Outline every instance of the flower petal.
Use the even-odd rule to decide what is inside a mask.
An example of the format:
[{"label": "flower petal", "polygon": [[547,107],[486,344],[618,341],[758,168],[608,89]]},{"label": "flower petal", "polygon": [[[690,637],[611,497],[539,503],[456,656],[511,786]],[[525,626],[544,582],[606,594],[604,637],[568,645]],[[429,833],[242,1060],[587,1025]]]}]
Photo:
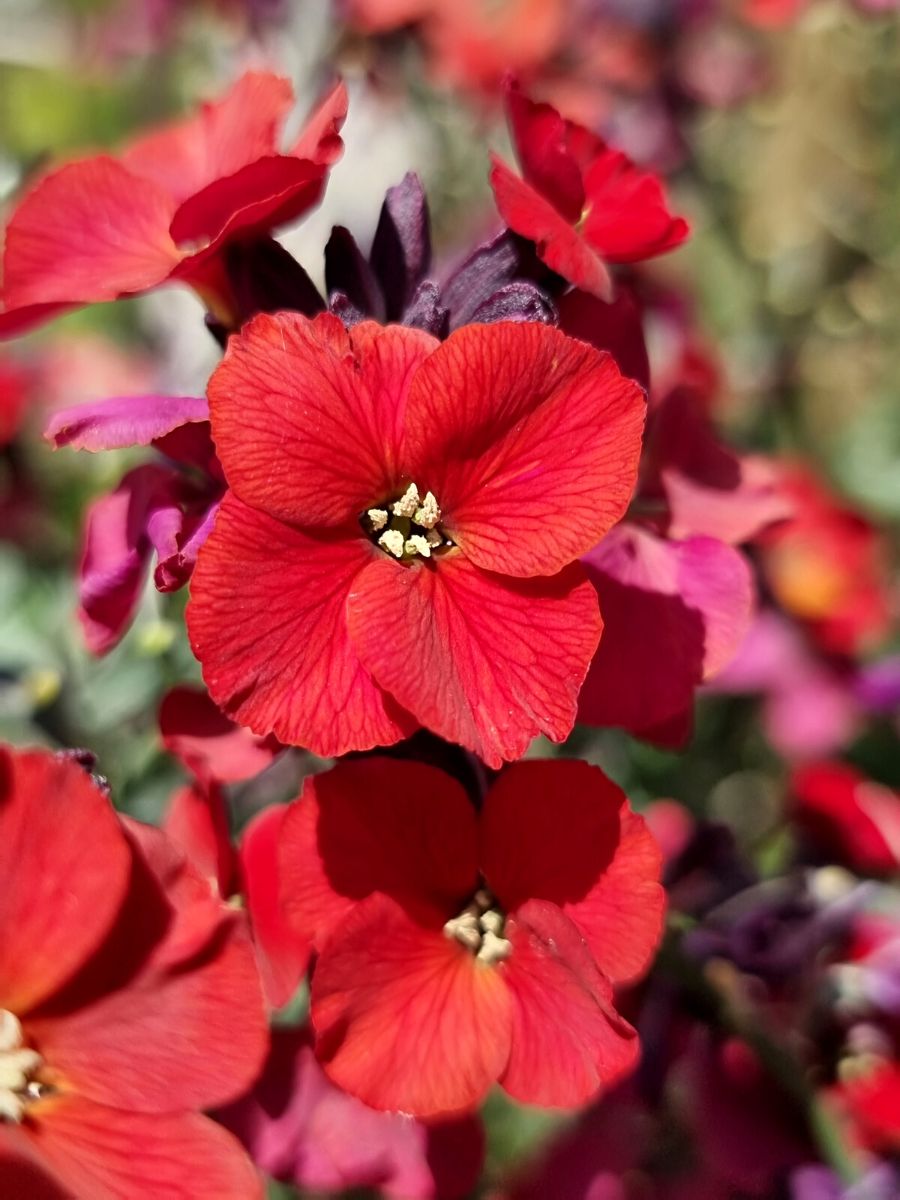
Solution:
[{"label": "flower petal", "polygon": [[668,542],[628,522],[615,529],[583,560],[598,591],[606,629],[580,698],[579,719],[591,725],[624,727],[636,735],[650,737],[653,729],[692,709],[695,688],[725,666],[738,648],[752,618],[753,585],[748,565],[737,550],[710,538],[692,538],[684,542]]},{"label": "flower petal", "polygon": [[231,842],[227,805],[222,789],[217,783],[210,781],[204,784],[196,782],[177,789],[170,800],[161,826],[169,839],[182,850],[191,863],[223,899],[230,898],[235,874],[235,858]]},{"label": "flower petal", "polygon": [[492,155],[490,180],[499,212],[510,229],[535,243],[536,251],[542,261],[574,286],[608,301],[612,298],[612,280],[602,258],[561,214],[533,187],[521,179],[496,155]]},{"label": "flower petal", "polygon": [[277,138],[282,123],[293,105],[293,94],[290,82],[269,72],[245,72],[220,100],[204,103],[196,113],[155,130],[135,140],[121,157],[131,171],[161,188],[178,204],[216,180],[233,174],[258,158],[271,155],[277,151]]},{"label": "flower petal", "polygon": [[60,987],[76,971],[101,942],[112,924],[127,889],[131,855],[109,799],[98,789],[80,765],[44,751],[10,752],[0,748],[0,953],[0,1007],[22,1014]]},{"label": "flower petal", "polygon": [[669,213],[662,184],[656,176],[637,167],[620,151],[606,147],[604,152],[593,162],[586,173],[587,215],[584,225],[584,238],[607,262],[620,263],[639,262],[676,248],[688,238],[690,229],[686,221]]},{"label": "flower petal", "polygon": [[580,1106],[627,1075],[637,1064],[639,1049],[636,1033],[613,1009],[611,985],[596,968],[577,929],[554,904],[533,899],[507,920],[505,935],[512,943],[512,952],[501,968],[512,999],[512,1035],[509,1062],[499,1081],[506,1091],[520,1102],[555,1107]]},{"label": "flower petal", "polygon": [[343,143],[339,135],[347,115],[349,101],[346,85],[339,78],[324,95],[307,119],[299,136],[289,151],[295,157],[331,167],[343,154]]},{"label": "flower petal", "polygon": [[126,474],[115,491],[92,502],[86,515],[79,583],[79,617],[89,651],[97,655],[105,654],[116,645],[129,627],[140,599],[151,550],[151,530],[165,542],[173,539],[181,522],[177,476],[167,468],[152,463],[135,468]]},{"label": "flower petal", "polygon": [[481,819],[482,846],[481,864],[490,887],[507,913],[534,899],[549,901],[559,907],[576,925],[600,970],[616,984],[631,981],[643,971],[660,938],[665,896],[660,884],[660,851],[644,820],[629,809],[624,794],[599,768],[578,760],[554,759],[513,764],[500,775],[486,796]]},{"label": "flower petal", "polygon": [[269,766],[282,748],[274,738],[258,738],[228,719],[212,701],[205,689],[189,685],[173,687],[163,698],[159,713],[160,736],[165,749],[176,757],[194,774],[203,779],[212,779],[225,783],[241,782],[259,774]]},{"label": "flower petal", "polygon": [[[136,1197],[164,1197],[168,1200],[263,1200],[263,1182],[237,1140],[221,1126],[198,1114],[148,1115],[105,1107],[78,1096],[56,1095],[31,1107],[25,1139],[39,1161],[44,1161],[65,1188],[65,1197],[90,1197],[94,1200],[132,1200]],[[28,1200],[44,1200],[44,1193],[27,1191]]]},{"label": "flower petal", "polygon": [[565,333],[611,353],[623,375],[634,379],[648,392],[650,387],[650,370],[640,308],[633,293],[626,288],[620,288],[614,300],[609,304],[593,295],[573,289],[558,300],[560,327]]},{"label": "flower petal", "polygon": [[623,514],[634,489],[645,410],[642,389],[622,376],[611,357],[542,324],[508,322],[489,326],[469,326],[455,332],[420,366],[411,388],[407,412],[408,453],[421,485],[432,489],[444,511],[443,528],[473,562],[486,569],[521,576],[552,574],[592,547]]},{"label": "flower petal", "polygon": [[292,998],[306,972],[312,948],[310,942],[289,926],[281,899],[281,885],[279,863],[279,849],[288,805],[271,805],[259,813],[244,829],[239,850],[240,871],[259,969],[267,1001],[272,1008],[282,1007]]},{"label": "flower petal", "polygon": [[387,896],[372,896],[354,909],[320,957],[313,980],[310,1015],[317,1034],[316,1054],[333,1082],[372,1107],[427,1117],[464,1111],[478,1105],[505,1065],[509,1052],[509,996],[502,976],[436,928],[418,926]]},{"label": "flower petal", "polygon": [[7,310],[40,304],[72,304],[107,301],[155,287],[166,279],[181,259],[168,231],[174,208],[168,196],[150,182],[140,180],[113,158],[102,156],[67,165],[44,178],[22,199],[7,227],[3,279],[3,297]]},{"label": "flower petal", "polygon": [[440,923],[457,913],[477,887],[476,813],[460,784],[442,771],[422,763],[374,757],[358,761],[344,761],[325,774],[305,779],[302,797],[291,806],[282,834],[280,864],[283,906],[293,925],[321,948],[357,902],[376,892],[390,895],[410,910],[424,904],[426,913]]},{"label": "flower petal", "polygon": [[130,888],[107,940],[64,989],[25,1018],[26,1033],[51,1066],[60,1090],[76,1092],[96,1102],[144,1113],[163,1113],[211,1106],[231,1099],[251,1084],[264,1058],[268,1034],[258,974],[242,915],[221,903],[204,878],[160,830],[134,823],[129,826],[133,852]]},{"label": "flower petal", "polygon": [[136,446],[146,446],[186,423],[208,421],[208,405],[205,398],[158,396],[129,396],[108,399],[54,412],[43,435],[56,448],[70,446],[78,450],[96,451]]},{"label": "flower petal", "polygon": [[366,538],[352,534],[325,539],[312,538],[250,508],[228,492],[220,507],[214,530],[201,549],[192,580],[187,620],[192,646],[201,663],[210,695],[229,717],[260,735],[273,733],[282,743],[304,745],[324,757],[393,743],[413,730],[415,723],[372,680],[350,640],[346,623],[347,600],[357,576],[375,552]]},{"label": "flower petal", "polygon": [[383,687],[429,729],[478,753],[490,767],[521,756],[540,731],[559,742],[571,731],[577,696],[602,628],[596,598],[577,564],[552,577],[523,580],[502,577],[480,570],[453,551],[434,565],[406,567],[382,557],[365,568],[353,585],[348,604],[350,637],[363,663]]},{"label": "flower petal", "polygon": [[572,126],[551,105],[532,102],[516,85],[507,86],[505,100],[510,130],[525,179],[554,205],[557,210],[572,224],[580,218],[585,200],[584,188],[579,165],[568,144],[568,134]]},{"label": "flower petal", "polygon": [[348,333],[334,315],[324,314],[311,321],[297,313],[259,316],[230,341],[226,358],[210,379],[209,392],[213,433],[229,485],[246,503],[282,519],[319,529],[357,519],[366,509],[388,498],[400,481],[398,457],[406,398],[415,369],[438,343],[427,334],[398,326],[382,328],[365,321]]},{"label": "flower petal", "polygon": [[417,175],[410,171],[400,183],[387,191],[372,244],[370,262],[384,298],[386,321],[398,321],[414,295],[417,286],[428,272],[431,262],[430,218],[424,189]]}]

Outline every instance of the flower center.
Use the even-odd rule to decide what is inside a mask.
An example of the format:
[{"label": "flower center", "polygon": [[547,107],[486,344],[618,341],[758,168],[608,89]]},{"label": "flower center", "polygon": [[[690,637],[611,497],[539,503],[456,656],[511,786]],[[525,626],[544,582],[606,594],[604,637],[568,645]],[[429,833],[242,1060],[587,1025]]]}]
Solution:
[{"label": "flower center", "polygon": [[0,1123],[7,1121],[18,1123],[22,1121],[28,1104],[39,1098],[45,1091],[44,1086],[34,1077],[43,1064],[43,1059],[36,1051],[25,1046],[22,1027],[15,1015],[6,1010],[0,1010]]},{"label": "flower center", "polygon": [[429,490],[422,499],[415,483],[411,483],[399,498],[370,509],[360,518],[362,527],[372,541],[388,554],[399,560],[408,560],[418,557],[430,558],[434,554],[450,547],[452,543],[440,529],[441,511],[435,496]]},{"label": "flower center", "polygon": [[492,965],[505,959],[511,954],[512,943],[503,936],[505,919],[492,894],[486,888],[479,888],[472,900],[460,914],[445,923],[443,930],[446,937],[459,942],[470,950],[478,960],[488,965]]}]

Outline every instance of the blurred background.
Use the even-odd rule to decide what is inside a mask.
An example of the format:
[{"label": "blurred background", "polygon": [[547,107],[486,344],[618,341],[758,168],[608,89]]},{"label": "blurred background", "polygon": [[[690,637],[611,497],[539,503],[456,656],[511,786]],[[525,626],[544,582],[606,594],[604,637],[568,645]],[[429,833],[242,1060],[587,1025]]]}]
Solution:
[{"label": "blurred background", "polygon": [[[27,179],[51,163],[121,145],[133,133],[221,92],[246,66],[272,66],[292,79],[298,97],[297,124],[336,69],[345,76],[351,95],[344,159],[334,168],[322,207],[280,238],[321,285],[323,248],[333,224],[346,225],[367,248],[385,189],[415,169],[429,194],[437,261],[447,269],[497,222],[487,181],[489,147],[510,156],[499,85],[511,68],[529,89],[667,177],[674,209],[690,217],[695,234],[679,253],[641,270],[644,288],[666,298],[646,325],[655,379],[688,342],[705,375],[710,416],[724,444],[794,471],[795,519],[776,537],[750,545],[761,614],[737,660],[699,695],[694,738],[679,752],[653,747],[621,731],[577,729],[568,747],[537,746],[537,753],[576,753],[601,764],[656,821],[671,866],[700,829],[724,829],[727,849],[698,851],[689,878],[716,879],[717,901],[772,881],[783,887],[800,865],[835,866],[881,881],[874,905],[900,923],[894,880],[900,860],[900,648],[896,567],[900,491],[900,16],[881,0],[346,0],[0,0],[0,201],[11,203]],[[163,596],[148,582],[135,623],[119,645],[101,659],[87,653],[76,617],[75,581],[85,507],[148,453],[51,451],[40,432],[53,410],[93,398],[147,392],[201,394],[219,353],[194,295],[173,287],[144,299],[88,308],[0,350],[0,739],[91,748],[124,810],[157,821],[183,773],[159,744],[156,713],[168,688],[200,677],[183,633],[184,592]],[[890,802],[893,860],[876,867],[805,840],[796,819],[801,768],[839,762]],[[564,1122],[497,1102],[486,1113],[488,1156],[479,1194],[500,1194]],[[298,750],[258,780],[232,788],[237,823],[267,800],[289,797],[303,773],[323,766]],[[782,1161],[763,1180],[741,1176],[716,1195],[792,1197]],[[554,1197],[676,1196],[676,1191],[568,1192],[532,1182],[514,1194]],[[675,891],[674,909],[692,927],[714,904]],[[591,1145],[610,1137],[601,1112]],[[737,969],[768,979],[763,968],[740,962]],[[272,1195],[298,1195],[284,1182]]]}]

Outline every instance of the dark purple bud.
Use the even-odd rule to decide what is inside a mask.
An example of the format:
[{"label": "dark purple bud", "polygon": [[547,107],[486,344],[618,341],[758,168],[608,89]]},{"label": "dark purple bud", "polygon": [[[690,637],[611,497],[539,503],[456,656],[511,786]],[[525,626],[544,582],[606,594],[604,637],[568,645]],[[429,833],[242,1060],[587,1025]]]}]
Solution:
[{"label": "dark purple bud", "polygon": [[326,288],[329,298],[340,292],[358,312],[380,321],[384,320],[384,302],[379,285],[371,269],[351,233],[345,227],[335,226],[325,248],[325,272]]},{"label": "dark purple bud", "polygon": [[492,323],[502,321],[535,321],[556,326],[558,319],[557,309],[552,300],[533,283],[521,281],[508,284],[497,291],[477,308],[471,317],[472,323]]},{"label": "dark purple bud", "polygon": [[228,246],[225,253],[225,267],[237,312],[237,323],[241,325],[259,312],[296,311],[310,317],[324,310],[325,304],[305,270],[284,247],[271,238],[261,238],[248,242],[236,242]]},{"label": "dark purple bud", "polygon": [[348,330],[366,318],[366,313],[357,308],[343,292],[338,291],[331,295],[329,303],[329,310],[342,321]]},{"label": "dark purple bud", "polygon": [[440,293],[437,285],[432,281],[426,280],[419,285],[410,303],[404,311],[402,317],[402,324],[422,330],[438,338],[446,337],[449,330],[449,311],[439,303]]},{"label": "dark purple bud", "polygon": [[386,193],[370,254],[370,263],[384,296],[386,321],[399,321],[404,310],[411,302],[416,289],[430,268],[431,256],[430,221],[426,197],[420,179],[413,173],[408,173],[401,182]]}]

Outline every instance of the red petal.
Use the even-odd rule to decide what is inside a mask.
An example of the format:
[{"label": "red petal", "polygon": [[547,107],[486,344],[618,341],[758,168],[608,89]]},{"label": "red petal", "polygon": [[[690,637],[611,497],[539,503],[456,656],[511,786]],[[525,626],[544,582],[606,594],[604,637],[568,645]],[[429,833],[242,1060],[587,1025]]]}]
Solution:
[{"label": "red petal", "polygon": [[528,183],[547,199],[567,221],[573,224],[580,219],[584,207],[585,195],[580,168],[568,145],[568,123],[551,105],[534,103],[514,85],[506,89],[506,108],[511,133],[523,174]]},{"label": "red petal", "polygon": [[[199,1114],[151,1115],[120,1111],[90,1102],[82,1097],[59,1095],[31,1107],[25,1139],[67,1189],[66,1196],[107,1200],[133,1200],[137,1197],[164,1197],[168,1200],[262,1200],[264,1191],[261,1179],[238,1142],[225,1129]],[[28,1191],[20,1200],[44,1200],[42,1193]]]},{"label": "red petal", "polygon": [[300,135],[290,150],[291,155],[319,164],[332,166],[343,154],[343,143],[339,135],[345,121],[348,109],[348,96],[345,84],[339,79],[325,95],[308,118]]},{"label": "red petal", "polygon": [[565,333],[611,353],[623,375],[634,379],[648,392],[650,387],[650,375],[648,355],[643,329],[641,309],[632,292],[620,287],[613,302],[608,304],[593,295],[573,289],[560,298],[557,303],[560,327]]},{"label": "red petal", "polygon": [[178,203],[215,181],[233,174],[249,163],[277,152],[277,139],[282,123],[293,105],[293,94],[290,82],[269,72],[246,72],[219,101],[204,103],[197,113],[156,130],[134,141],[121,158],[132,172],[154,182]]},{"label": "red petal", "polygon": [[612,295],[612,281],[602,259],[564,217],[530,185],[522,180],[496,155],[492,155],[491,184],[499,212],[509,227],[535,243],[537,254],[552,269],[575,286],[608,301]]},{"label": "red petal", "polygon": [[312,322],[297,313],[259,316],[231,341],[224,361],[213,375],[209,387],[213,433],[229,484],[246,503],[277,517],[314,528],[354,521],[367,509],[387,499],[400,483],[399,451],[406,398],[414,371],[438,343],[426,333],[398,326],[383,328],[365,322],[348,334],[337,319],[326,313]]},{"label": "red petal", "polygon": [[46,177],[23,198],[7,227],[3,287],[7,309],[40,304],[72,304],[106,301],[154,287],[165,280],[181,259],[168,231],[174,207],[169,198],[152,184],[138,179],[113,158],[99,157],[68,165]]},{"label": "red petal", "polygon": [[457,913],[477,887],[476,813],[460,784],[443,772],[425,764],[381,758],[342,762],[326,774],[306,778],[301,799],[292,805],[283,829],[281,857],[282,899],[292,924],[322,948],[356,903],[375,892],[388,894],[409,909],[424,905],[424,912],[440,923]]},{"label": "red petal", "polygon": [[623,514],[635,485],[645,411],[642,389],[622,376],[611,357],[540,323],[526,322],[467,326],[457,331],[420,366],[410,393],[407,418],[408,453],[422,477],[416,481],[433,490],[444,512],[443,528],[473,562],[486,569],[519,576],[551,575],[591,548]]},{"label": "red petal", "polygon": [[232,893],[235,871],[235,859],[230,837],[228,818],[224,797],[221,788],[213,782],[205,786],[195,783],[177,790],[171,798],[162,827],[167,835],[185,854],[189,860],[217,893],[227,899]]},{"label": "red petal", "polygon": [[367,566],[355,582],[348,603],[350,636],[360,658],[377,681],[423,724],[441,736],[477,752],[491,767],[521,756],[538,732],[562,742],[572,729],[577,696],[602,628],[595,594],[576,563],[553,577],[521,580],[483,572],[452,550],[435,564],[405,567],[383,557]]},{"label": "red petal", "polygon": [[661,181],[657,177],[638,168],[620,151],[608,149],[589,168],[585,180],[588,213],[584,228],[584,237],[608,262],[623,263],[638,262],[673,249],[686,240],[690,231],[687,222],[669,214]]},{"label": "red petal", "polygon": [[257,775],[269,766],[282,748],[274,738],[258,738],[228,719],[216,706],[203,688],[185,685],[172,688],[163,698],[159,713],[159,726],[162,743],[166,750],[175,756],[194,774],[203,779],[212,779],[225,783],[241,782]]},{"label": "red petal", "polygon": [[21,1015],[59,988],[97,947],[110,928],[125,894],[130,867],[130,851],[112,806],[79,765],[46,752],[10,752],[0,749],[0,942],[0,1006]]},{"label": "red petal", "polygon": [[375,552],[360,530],[326,539],[312,538],[248,507],[229,492],[220,507],[214,530],[201,549],[192,579],[187,619],[192,646],[201,664],[211,697],[232,718],[261,735],[272,733],[283,743],[304,745],[324,757],[393,743],[413,730],[415,724],[372,680],[349,639],[346,622],[347,601],[358,575]]},{"label": "red petal", "polygon": [[518,762],[503,772],[487,795],[481,817],[482,846],[481,863],[488,883],[507,913],[535,898],[557,905],[576,924],[600,970],[615,983],[629,982],[643,971],[660,938],[665,896],[660,884],[660,852],[643,819],[629,810],[625,795],[601,770],[580,760],[558,760]]},{"label": "red petal", "polygon": [[509,1053],[509,994],[499,972],[479,962],[457,942],[444,936],[439,927],[430,929],[414,924],[399,905],[385,896],[372,896],[354,909],[319,959],[312,985],[311,1016],[317,1035],[317,1055],[334,1083],[374,1108],[400,1111],[424,1118],[475,1108],[504,1067]]},{"label": "red petal", "polygon": [[222,1103],[241,1093],[255,1078],[265,1054],[268,1033],[258,974],[241,915],[218,901],[201,875],[159,830],[132,823],[133,867],[130,889],[109,938],[66,988],[25,1019],[26,1032],[58,1077],[59,1086],[100,1103],[141,1112],[172,1112]]},{"label": "red petal", "polygon": [[613,1010],[611,985],[595,966],[575,926],[552,904],[534,899],[507,920],[505,934],[514,947],[501,969],[512,999],[512,1038],[508,1064],[499,1081],[506,1091],[520,1102],[555,1107],[573,1107],[583,1104],[619,1080],[636,1067],[640,1047],[634,1030]]},{"label": "red petal", "polygon": [[[174,214],[170,227],[171,237],[178,246],[188,249],[199,243],[207,252],[239,232],[266,231],[288,223],[318,203],[325,185],[324,168],[289,156],[269,155],[247,164],[234,174],[215,180],[185,200]],[[178,274],[191,276],[196,266],[188,260]],[[205,261],[205,254],[197,261]]]},{"label": "red petal", "polygon": [[0,340],[19,336],[70,310],[74,305],[52,303],[27,305],[0,310]]},{"label": "red petal", "polygon": [[598,591],[606,629],[580,698],[579,719],[593,725],[619,725],[642,737],[692,708],[694,690],[723,667],[737,650],[752,617],[753,585],[748,565],[738,551],[710,538],[693,538],[683,542],[668,542],[637,526],[626,523],[613,530],[595,550],[583,560]]},{"label": "red petal", "polygon": [[287,923],[281,900],[281,884],[279,872],[279,848],[288,805],[274,805],[260,812],[247,826],[243,832],[239,851],[241,876],[260,974],[268,1003],[274,1008],[280,1008],[291,999],[306,972],[311,952],[310,942],[294,931]]}]

